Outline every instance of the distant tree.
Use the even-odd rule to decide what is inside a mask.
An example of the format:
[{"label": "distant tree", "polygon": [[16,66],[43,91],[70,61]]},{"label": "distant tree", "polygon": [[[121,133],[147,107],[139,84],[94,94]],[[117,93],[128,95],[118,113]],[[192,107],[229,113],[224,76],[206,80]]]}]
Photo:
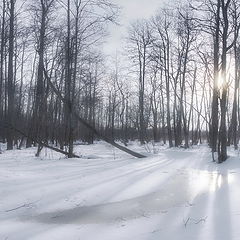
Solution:
[{"label": "distant tree", "polygon": [[129,52],[132,59],[134,63],[137,63],[138,73],[137,72],[138,77],[139,99],[139,139],[142,145],[144,143],[146,136],[146,122],[144,118],[144,98],[146,83],[147,68],[150,58],[150,50],[153,39],[152,38],[152,34],[151,30],[150,25],[147,21],[138,21],[132,25],[129,31]]}]

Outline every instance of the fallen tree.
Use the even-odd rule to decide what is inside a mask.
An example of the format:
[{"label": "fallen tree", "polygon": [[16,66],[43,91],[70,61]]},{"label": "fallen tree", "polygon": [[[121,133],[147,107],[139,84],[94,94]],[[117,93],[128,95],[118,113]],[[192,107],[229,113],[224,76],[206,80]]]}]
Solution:
[{"label": "fallen tree", "polygon": [[[18,133],[24,137],[29,138],[34,142],[38,143],[39,145],[50,149],[63,154],[67,156],[68,154],[69,153],[62,150],[49,145],[46,143],[35,138],[31,136],[30,136],[21,130],[18,129],[13,126],[12,126],[8,124],[6,122],[4,127],[14,131]],[[73,154],[73,157],[78,158],[80,158],[80,156]]]},{"label": "fallen tree", "polygon": [[82,118],[81,118],[77,112],[72,109],[71,103],[66,100],[62,95],[60,91],[55,87],[50,78],[45,68],[44,69],[44,74],[46,78],[49,85],[53,91],[59,98],[71,111],[74,118],[86,127],[91,131],[98,137],[106,142],[119,149],[133,156],[138,158],[142,158],[147,157],[143,155],[133,151],[117,143],[110,138],[106,136],[105,136],[99,132],[91,125]]}]

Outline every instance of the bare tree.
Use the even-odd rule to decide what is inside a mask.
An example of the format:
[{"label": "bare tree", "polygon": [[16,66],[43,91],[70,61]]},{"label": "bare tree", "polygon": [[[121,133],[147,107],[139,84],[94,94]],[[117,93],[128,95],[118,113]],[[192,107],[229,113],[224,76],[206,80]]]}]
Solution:
[{"label": "bare tree", "polygon": [[144,99],[146,80],[147,71],[147,67],[150,57],[150,49],[152,41],[152,36],[150,26],[148,22],[146,21],[139,21],[137,22],[131,26],[131,28],[129,32],[129,39],[130,45],[129,50],[131,53],[131,57],[133,61],[137,63],[138,71],[138,77],[139,99],[139,139],[142,145],[144,143],[146,134],[146,122],[144,118]]}]

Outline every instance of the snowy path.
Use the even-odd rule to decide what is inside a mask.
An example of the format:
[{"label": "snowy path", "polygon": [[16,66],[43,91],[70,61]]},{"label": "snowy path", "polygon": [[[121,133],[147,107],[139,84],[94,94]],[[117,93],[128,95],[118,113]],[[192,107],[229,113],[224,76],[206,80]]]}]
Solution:
[{"label": "snowy path", "polygon": [[[237,153],[232,152],[231,157],[225,164],[218,165],[211,162],[211,156],[208,149],[203,147],[192,150],[160,150],[158,154],[151,155],[145,159],[135,159],[121,153],[102,143],[91,146],[80,146],[76,148],[85,156],[81,159],[59,159],[59,155],[48,151],[42,153],[42,159],[34,158],[34,149],[6,152],[0,156],[0,239],[35,239],[41,239],[122,240],[134,239],[141,240],[159,239],[163,240],[210,239],[219,240],[240,239],[240,230],[239,226],[240,218],[240,162]],[[144,154],[144,150],[137,146],[131,146],[136,148]]]}]

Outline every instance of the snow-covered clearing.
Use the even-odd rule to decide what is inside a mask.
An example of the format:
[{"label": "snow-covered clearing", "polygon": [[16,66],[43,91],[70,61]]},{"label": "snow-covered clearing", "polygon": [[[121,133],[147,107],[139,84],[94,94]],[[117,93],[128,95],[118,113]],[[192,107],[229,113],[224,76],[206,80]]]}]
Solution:
[{"label": "snow-covered clearing", "polygon": [[[228,161],[220,165],[212,163],[209,149],[205,147],[197,147],[191,150],[155,148],[155,154],[148,153],[148,157],[144,159],[134,159],[104,143],[100,142],[91,146],[83,145],[77,146],[75,152],[84,156],[80,159],[66,159],[62,156],[48,150],[43,150],[41,158],[34,157],[35,149],[7,151],[0,155],[0,239],[17,240],[75,239],[86,240],[176,240],[195,240],[199,239],[222,240],[240,239],[240,186],[240,160],[237,152],[230,151],[231,156]],[[135,144],[129,147],[147,155],[146,149]]]}]

